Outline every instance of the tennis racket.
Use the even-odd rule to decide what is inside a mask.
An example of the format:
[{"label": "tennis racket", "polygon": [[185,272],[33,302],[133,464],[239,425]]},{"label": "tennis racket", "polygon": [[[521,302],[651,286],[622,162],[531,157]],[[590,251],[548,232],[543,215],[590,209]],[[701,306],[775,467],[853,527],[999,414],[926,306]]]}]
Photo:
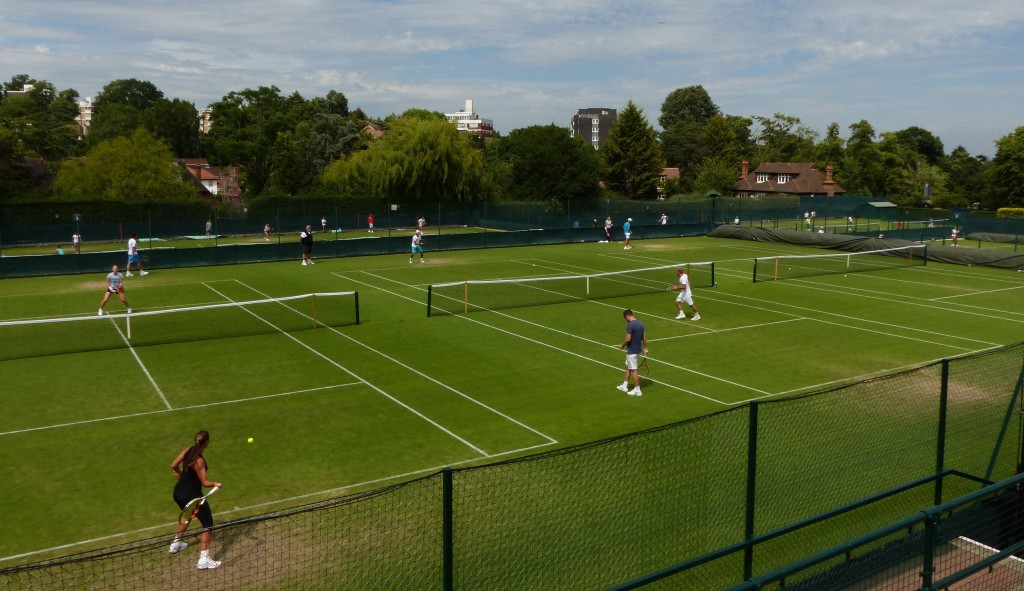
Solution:
[{"label": "tennis racket", "polygon": [[202,506],[206,501],[207,498],[215,493],[219,490],[219,487],[215,487],[203,496],[192,499],[182,510],[179,516],[179,525],[188,525],[198,514]]},{"label": "tennis racket", "polygon": [[647,358],[645,355],[638,364],[637,369],[638,376],[642,379],[647,378],[649,374],[649,367],[647,362]]}]

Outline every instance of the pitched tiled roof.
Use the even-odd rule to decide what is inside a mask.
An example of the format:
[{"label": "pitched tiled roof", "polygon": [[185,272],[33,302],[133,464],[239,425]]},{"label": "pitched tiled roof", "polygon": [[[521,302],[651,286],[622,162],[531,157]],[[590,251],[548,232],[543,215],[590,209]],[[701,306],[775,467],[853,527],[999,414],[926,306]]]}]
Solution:
[{"label": "pitched tiled roof", "polygon": [[[755,171],[740,177],[733,187],[733,193],[771,193],[833,195],[840,195],[845,193],[844,189],[833,181],[829,184],[826,174],[816,169],[812,163],[786,163],[771,162],[760,164]],[[785,182],[780,182],[780,175],[788,175],[790,179]],[[757,182],[758,176],[767,176],[766,180],[762,182]]]}]

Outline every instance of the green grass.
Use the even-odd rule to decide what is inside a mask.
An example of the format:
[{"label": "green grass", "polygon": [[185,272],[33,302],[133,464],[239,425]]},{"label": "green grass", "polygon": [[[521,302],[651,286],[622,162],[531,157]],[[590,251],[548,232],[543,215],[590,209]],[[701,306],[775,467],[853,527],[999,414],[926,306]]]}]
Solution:
[{"label": "green grass", "polygon": [[[405,480],[447,466],[472,465],[599,439],[722,410],[754,400],[816,390],[1021,340],[1023,275],[1002,270],[934,264],[918,268],[752,284],[752,257],[821,251],[733,240],[689,238],[637,242],[629,253],[610,243],[426,253],[428,264],[409,264],[405,255],[322,260],[312,268],[288,263],[164,270],[128,282],[127,295],[137,311],[313,292],[358,290],[362,322],[359,326],[216,340],[217,326],[197,325],[193,342],[0,362],[5,413],[0,414],[0,473],[9,500],[1,510],[0,567],[171,532],[174,515],[170,462],[200,428],[211,431],[210,478],[226,483],[212,504],[219,522]],[[675,321],[674,297],[663,292],[633,297],[427,318],[425,285],[462,280],[597,272],[715,260],[718,288],[694,291],[702,321]],[[102,294],[102,275],[3,280],[0,284],[1,320],[94,314]],[[642,398],[626,397],[613,388],[622,380],[622,308],[632,307],[649,329],[651,378]],[[38,338],[76,339],[75,331],[61,330]],[[31,347],[32,341],[9,343],[0,327],[5,346]],[[106,308],[118,314],[122,305],[114,299]]]}]

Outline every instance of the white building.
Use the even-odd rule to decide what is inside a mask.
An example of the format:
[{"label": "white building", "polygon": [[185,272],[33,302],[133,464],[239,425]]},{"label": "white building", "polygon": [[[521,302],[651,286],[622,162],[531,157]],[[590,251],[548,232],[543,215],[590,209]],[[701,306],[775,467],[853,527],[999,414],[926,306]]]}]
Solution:
[{"label": "white building", "polygon": [[458,131],[464,131],[478,136],[484,139],[489,139],[493,137],[494,129],[492,120],[480,118],[478,114],[474,112],[472,99],[465,100],[465,108],[455,113],[445,113],[445,116],[449,122],[455,123]]}]

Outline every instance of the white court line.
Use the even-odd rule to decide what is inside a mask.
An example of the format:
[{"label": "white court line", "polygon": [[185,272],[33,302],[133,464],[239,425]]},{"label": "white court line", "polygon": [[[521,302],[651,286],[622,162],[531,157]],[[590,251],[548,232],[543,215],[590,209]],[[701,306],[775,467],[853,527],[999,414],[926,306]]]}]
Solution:
[{"label": "white court line", "polygon": [[[281,334],[325,361],[351,376],[390,400],[414,414],[444,433],[485,457],[488,457],[488,453],[416,410],[363,379],[350,370],[313,348],[307,345],[292,335],[251,311],[243,307],[242,310],[248,313],[260,321],[280,332]],[[212,287],[206,286],[228,301],[235,301]],[[246,284],[238,282],[242,285]]]},{"label": "white court line", "polygon": [[347,387],[361,384],[361,382],[349,382],[320,387],[256,396],[245,398],[178,407],[173,409],[150,411],[70,422],[22,429],[4,432],[0,432],[0,436],[10,435],[68,427],[141,417],[145,416],[201,409],[223,405],[243,403],[272,398],[295,395],[342,387]]},{"label": "white court line", "polygon": [[[471,322],[541,346],[553,349],[561,353],[591,362],[602,366],[622,370],[621,366],[611,364],[531,338],[521,334],[505,329],[460,314],[454,316],[464,321]],[[503,313],[491,310],[491,313],[534,326],[552,332],[608,348],[618,348],[614,345],[610,345],[581,337],[577,335],[534,323]],[[648,378],[653,383],[662,384],[667,387],[699,398],[725,406],[730,404],[673,384],[662,382]],[[764,393],[763,391],[686,368],[679,367],[681,370],[759,393]],[[418,303],[423,302],[387,290],[349,277],[343,277],[347,280],[376,289],[397,297]],[[371,277],[395,283],[408,287],[400,282],[368,273]],[[677,367],[665,361],[651,357],[647,358],[673,367]],[[611,305],[598,302],[593,302],[602,305]]]},{"label": "white court line", "polygon": [[[442,465],[384,477],[344,486],[252,505],[217,511],[218,516],[251,511],[275,505],[287,504],[306,499],[338,494],[348,490],[358,489],[390,481],[403,480],[413,477],[437,472],[447,467],[455,467],[476,462],[478,459],[469,459]],[[0,557],[0,562],[10,561],[37,555],[68,550],[72,548],[133,536],[155,530],[171,531],[177,525],[177,521],[99,537],[9,556]],[[493,454],[491,458],[520,453],[550,446],[551,442]],[[215,527],[215,529],[222,529],[232,526],[230,522]],[[190,535],[198,535],[198,529]],[[174,534],[167,534],[167,540]]]},{"label": "white court line", "polygon": [[[555,439],[503,413],[424,373],[406,364],[343,333],[332,327],[326,326],[328,330],[389,361],[473,403],[537,435],[546,440],[551,444],[558,443]],[[239,284],[261,295],[267,295],[244,283],[238,280]],[[491,454],[483,454],[487,457],[491,457]],[[335,271],[332,275],[339,276]]]},{"label": "white court line", "polygon": [[[172,410],[172,407],[146,366],[142,361],[127,337],[121,330],[119,326],[111,318],[111,323],[122,339],[125,343],[128,350],[137,363],[168,410]],[[126,317],[126,322],[130,322],[130,314]]]}]

